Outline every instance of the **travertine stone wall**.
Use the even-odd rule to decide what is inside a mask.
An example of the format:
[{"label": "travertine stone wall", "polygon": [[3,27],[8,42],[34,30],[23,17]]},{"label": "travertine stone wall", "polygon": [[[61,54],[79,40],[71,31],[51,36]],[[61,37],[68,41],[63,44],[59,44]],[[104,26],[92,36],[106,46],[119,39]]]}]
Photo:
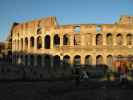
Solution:
[{"label": "travertine stone wall", "polygon": [[[44,66],[45,64],[45,57],[46,55],[50,55],[50,62],[53,67],[53,64],[54,56],[59,56],[60,60],[63,61],[63,60],[66,55],[68,56],[70,61],[69,62],[70,64],[74,64],[74,59],[75,59],[81,63],[79,64],[86,64],[85,62],[86,58],[90,64],[96,64],[96,61],[97,63],[100,58],[101,62],[100,60],[99,62],[103,64],[107,64],[112,67],[111,62],[114,56],[122,55],[123,56],[133,55],[133,16],[121,16],[120,21],[114,24],[86,24],[74,25],[76,24],[70,25],[59,25],[57,22],[55,17],[51,17],[45,18],[43,18],[39,20],[34,20],[29,22],[21,23],[12,28],[12,46],[13,58],[15,58],[12,63],[17,62],[18,58],[21,58],[21,63],[26,64],[27,64],[25,60],[29,59],[28,60],[28,65],[30,65],[31,60],[30,55],[34,55],[34,60],[33,62],[35,66],[38,64],[37,59],[38,55],[41,55],[42,62],[41,65]],[[28,56],[28,58],[24,58],[26,54]],[[33,46],[32,47],[30,46],[33,41]],[[88,59],[85,57],[89,55]],[[32,42],[31,39],[32,36],[33,40]],[[75,56],[80,56],[78,57]]]}]

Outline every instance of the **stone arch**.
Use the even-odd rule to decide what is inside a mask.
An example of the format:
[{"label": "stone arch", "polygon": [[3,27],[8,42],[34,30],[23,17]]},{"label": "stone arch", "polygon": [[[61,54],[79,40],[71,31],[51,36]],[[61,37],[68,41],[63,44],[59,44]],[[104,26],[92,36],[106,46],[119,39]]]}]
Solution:
[{"label": "stone arch", "polygon": [[116,35],[117,46],[118,45],[123,45],[123,38],[122,33],[121,35],[120,33]]},{"label": "stone arch", "polygon": [[103,56],[102,55],[98,55],[97,57],[96,55],[96,64],[98,65],[99,64],[103,64]]},{"label": "stone arch", "polygon": [[112,67],[113,60],[113,56],[112,55],[108,55],[107,58],[107,65],[110,67]]},{"label": "stone arch", "polygon": [[85,65],[91,65],[92,63],[92,56],[91,55],[87,55],[86,57],[85,55]]},{"label": "stone arch", "polygon": [[50,49],[50,44],[51,40],[49,35],[46,35],[45,38],[45,49]]},{"label": "stone arch", "polygon": [[81,38],[80,34],[74,34],[74,36],[73,41],[74,45],[80,45],[81,43]]},{"label": "stone arch", "polygon": [[30,40],[30,47],[33,48],[34,46],[34,37],[31,37]]},{"label": "stone arch", "polygon": [[96,37],[96,45],[102,45],[103,43],[103,38],[102,34],[97,34]]},{"label": "stone arch", "polygon": [[127,45],[132,45],[132,34],[127,34],[126,39]]},{"label": "stone arch", "polygon": [[42,40],[41,36],[38,36],[37,39],[37,49],[41,49],[42,47]]},{"label": "stone arch", "polygon": [[53,43],[56,48],[57,45],[57,48],[60,44],[60,38],[58,34],[54,35],[54,41],[53,42],[55,43]]},{"label": "stone arch", "polygon": [[64,34],[63,37],[63,45],[70,45],[70,36],[68,34]]},{"label": "stone arch", "polygon": [[74,58],[74,65],[80,65],[81,63],[81,59],[80,55],[76,55]]},{"label": "stone arch", "polygon": [[63,63],[66,64],[70,64],[70,56],[69,55],[65,55],[63,58]]},{"label": "stone arch", "polygon": [[113,38],[111,33],[108,33],[106,37],[107,45],[113,45]]},{"label": "stone arch", "polygon": [[41,55],[37,55],[37,64],[38,66],[42,66],[42,56]]},{"label": "stone arch", "polygon": [[25,49],[29,48],[28,47],[28,38],[26,36],[25,41]]}]

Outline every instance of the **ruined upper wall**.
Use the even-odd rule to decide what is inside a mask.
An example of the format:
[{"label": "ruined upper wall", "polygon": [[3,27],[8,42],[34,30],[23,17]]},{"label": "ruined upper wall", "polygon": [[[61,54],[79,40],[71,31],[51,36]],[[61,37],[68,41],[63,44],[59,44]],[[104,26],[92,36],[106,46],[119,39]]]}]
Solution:
[{"label": "ruined upper wall", "polygon": [[111,32],[133,32],[133,16],[122,16],[118,22],[119,23],[109,24],[74,24],[62,25],[58,25],[57,22],[56,17],[50,16],[49,17],[40,19],[18,24],[13,27],[12,30],[13,30],[12,33],[17,35],[15,36],[17,36],[24,34],[35,34],[37,33],[37,29],[40,28],[41,28],[41,31],[44,32],[51,31],[52,29],[52,32],[62,33],[66,32],[67,33],[76,32],[87,33],[91,33],[106,32],[104,33]]},{"label": "ruined upper wall", "polygon": [[124,24],[129,25],[133,25],[133,16],[121,16],[119,21],[118,24]]},{"label": "ruined upper wall", "polygon": [[32,33],[36,32],[37,28],[45,28],[46,31],[50,29],[51,28],[57,27],[58,25],[56,19],[56,17],[52,16],[48,16],[50,17],[40,19],[38,20],[29,21],[29,22],[20,23],[12,28],[13,31],[11,32],[16,33],[23,33],[23,31],[28,32],[32,32]]}]

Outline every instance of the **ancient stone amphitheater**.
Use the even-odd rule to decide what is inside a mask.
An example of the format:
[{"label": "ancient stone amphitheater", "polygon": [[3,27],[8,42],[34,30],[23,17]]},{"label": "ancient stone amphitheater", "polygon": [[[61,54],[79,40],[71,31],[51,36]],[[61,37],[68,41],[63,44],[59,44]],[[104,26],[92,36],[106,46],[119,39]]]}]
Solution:
[{"label": "ancient stone amphitheater", "polygon": [[49,67],[53,68],[53,67],[57,68],[57,70],[64,64],[69,64],[71,68],[75,65],[82,65],[82,67],[89,65],[105,64],[112,69],[116,67],[113,64],[114,57],[129,56],[133,55],[133,16],[121,16],[119,21],[116,22],[112,24],[79,24],[61,25],[57,23],[56,18],[56,17],[51,16],[49,17],[30,21],[22,23],[16,23],[11,27],[11,31],[12,51],[12,63],[22,64],[28,66],[38,66],[44,68]]}]

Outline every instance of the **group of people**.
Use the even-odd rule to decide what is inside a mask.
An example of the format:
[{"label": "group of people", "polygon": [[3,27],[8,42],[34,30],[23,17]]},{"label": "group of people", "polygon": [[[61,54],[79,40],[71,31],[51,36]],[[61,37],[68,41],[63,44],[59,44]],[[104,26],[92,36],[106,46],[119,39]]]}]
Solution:
[{"label": "group of people", "polygon": [[127,66],[122,66],[124,67],[119,66],[118,68],[119,80],[121,83],[126,82],[127,82],[128,70]]},{"label": "group of people", "polygon": [[[118,66],[118,71],[117,69],[118,76],[117,80],[118,79],[120,83],[124,84],[128,82],[128,71],[129,73],[128,68],[127,66],[123,66],[122,68],[122,66]],[[88,73],[86,71],[82,71],[82,74],[80,68],[76,68],[75,72],[76,78],[75,76],[76,85],[80,85],[79,84],[82,78],[83,79],[88,79],[89,77]],[[110,80],[110,72],[107,72],[107,80]]]}]

